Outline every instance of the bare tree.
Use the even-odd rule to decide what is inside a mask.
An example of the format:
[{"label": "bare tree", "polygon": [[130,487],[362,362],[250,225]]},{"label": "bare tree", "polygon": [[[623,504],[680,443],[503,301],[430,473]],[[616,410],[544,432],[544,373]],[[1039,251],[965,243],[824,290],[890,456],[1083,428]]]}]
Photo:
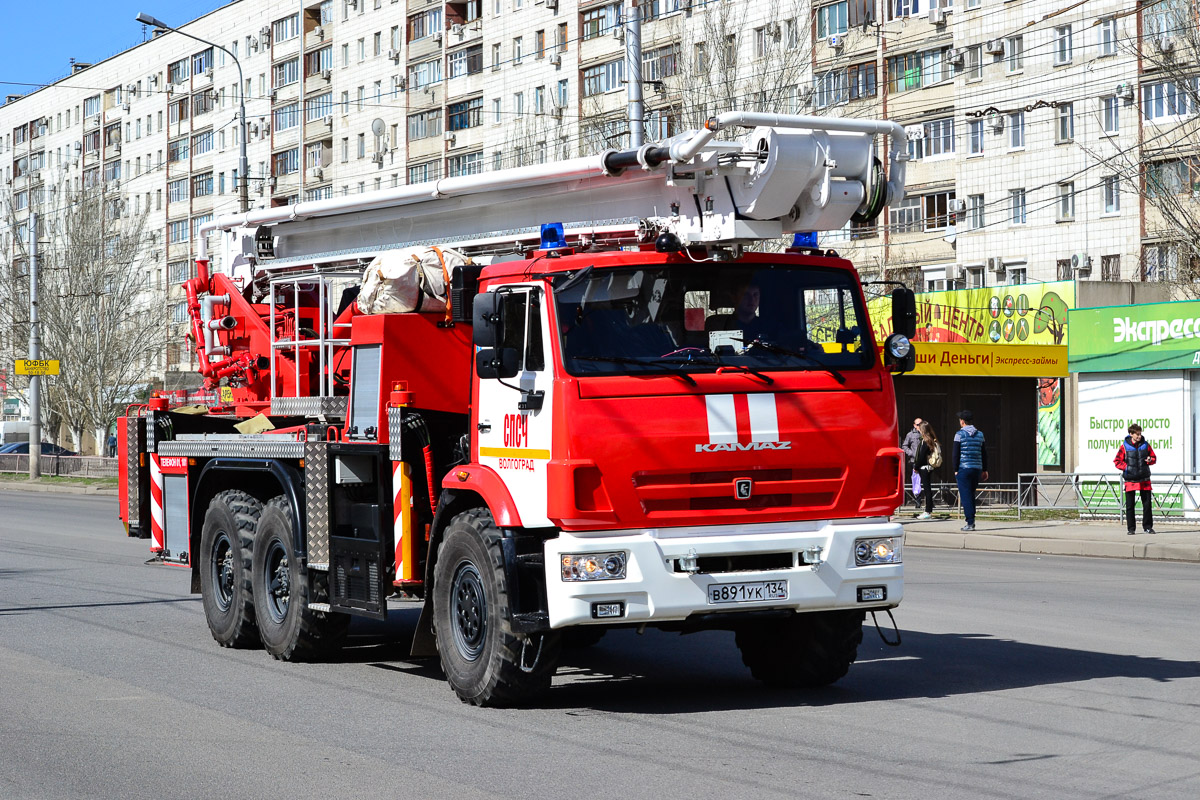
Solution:
[{"label": "bare tree", "polygon": [[[43,356],[61,361],[61,375],[43,381],[44,413],[49,421],[59,420],[69,428],[76,450],[81,448],[85,431],[94,430],[100,447],[106,431],[123,409],[154,376],[168,329],[166,304],[149,289],[145,266],[147,240],[144,216],[125,213],[123,196],[102,186],[73,191],[65,187],[44,197],[39,214],[39,308]],[[17,301],[6,306],[4,323],[27,342],[29,317],[27,300],[28,248],[19,234],[25,226],[11,214],[7,223],[13,239],[13,256],[0,267],[0,293]],[[9,347],[23,349],[18,340]]]}]

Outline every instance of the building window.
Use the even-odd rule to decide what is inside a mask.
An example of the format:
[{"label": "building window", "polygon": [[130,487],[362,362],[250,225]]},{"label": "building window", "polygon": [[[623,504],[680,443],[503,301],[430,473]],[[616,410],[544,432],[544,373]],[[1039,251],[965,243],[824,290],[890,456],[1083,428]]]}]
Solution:
[{"label": "building window", "polygon": [[1074,219],[1075,215],[1075,195],[1074,182],[1058,183],[1058,221],[1069,221]]},{"label": "building window", "polygon": [[300,31],[299,14],[294,14],[276,21],[272,25],[272,40],[276,44],[291,40],[299,35]]},{"label": "building window", "polygon": [[1062,143],[1072,141],[1074,137],[1074,126],[1073,103],[1065,103],[1060,105],[1057,110],[1056,139],[1057,143]]},{"label": "building window", "polygon": [[174,163],[179,161],[186,160],[189,156],[189,140],[187,137],[168,143],[167,154],[168,163]]},{"label": "building window", "polygon": [[305,102],[305,117],[306,121],[311,122],[318,120],[322,120],[324,117],[332,115],[333,107],[332,93],[328,92],[306,99]]},{"label": "building window", "polygon": [[1057,280],[1061,281],[1073,279],[1072,262],[1070,258],[1065,259],[1058,259],[1056,262],[1056,270]]},{"label": "building window", "polygon": [[188,220],[179,220],[181,221],[168,222],[168,243],[173,244],[188,242],[190,229]]},{"label": "building window", "polygon": [[193,135],[191,139],[192,156],[195,157],[211,152],[213,148],[213,132],[210,130]]},{"label": "building window", "polygon": [[624,60],[617,60],[585,69],[582,73],[582,80],[581,93],[583,97],[598,95],[621,87],[624,76]]},{"label": "building window", "polygon": [[213,195],[213,173],[210,172],[192,177],[192,196],[196,198]]},{"label": "building window", "polygon": [[298,82],[299,78],[299,58],[297,57],[274,65],[272,71],[272,84],[273,88],[280,88]]},{"label": "building window", "polygon": [[925,231],[943,230],[949,226],[950,220],[950,207],[955,197],[955,192],[940,192],[924,196],[924,215],[923,226]]},{"label": "building window", "polygon": [[408,17],[407,24],[407,41],[413,42],[441,32],[442,28],[442,8],[438,6]]},{"label": "building window", "polygon": [[432,110],[411,115],[408,118],[408,140],[413,141],[442,135],[442,114],[440,110]]},{"label": "building window", "polygon": [[467,100],[449,104],[447,110],[447,130],[456,131],[478,126],[481,124],[483,101],[481,96]]},{"label": "building window", "polygon": [[472,153],[452,156],[447,159],[447,177],[455,177],[478,174],[483,171],[483,153],[481,151]]},{"label": "building window", "polygon": [[189,195],[188,178],[183,178],[168,182],[168,203],[180,202],[189,199]]},{"label": "building window", "polygon": [[1146,118],[1153,121],[1186,115],[1194,111],[1192,98],[1198,87],[1196,78],[1187,79],[1187,84],[1181,85],[1173,81],[1166,81],[1142,85],[1143,112]]},{"label": "building window", "polygon": [[1011,73],[1019,71],[1023,69],[1023,36],[1007,37],[1005,44],[1006,64],[1007,71]]},{"label": "building window", "polygon": [[1119,176],[1114,175],[1103,177],[1104,207],[1105,214],[1114,214],[1120,212],[1120,199]]},{"label": "building window", "polygon": [[272,161],[272,176],[278,176],[292,174],[299,171],[299,148],[293,148],[274,154]]},{"label": "building window", "polygon": [[439,180],[440,174],[439,162],[433,161],[420,164],[407,166],[407,171],[406,180],[409,185]]},{"label": "building window", "polygon": [[616,25],[619,14],[620,5],[615,2],[610,4],[586,11],[582,14],[581,27],[582,39],[587,40],[596,38],[607,33]]},{"label": "building window", "polygon": [[439,83],[442,79],[441,71],[442,65],[441,58],[410,65],[408,72],[408,81],[410,89],[420,89],[433,83]]},{"label": "building window", "polygon": [[891,19],[899,19],[904,17],[920,15],[927,6],[923,6],[921,0],[890,0],[888,7]]},{"label": "building window", "polygon": [[1009,140],[1009,147],[1013,149],[1023,148],[1025,145],[1025,128],[1024,111],[1008,114]]},{"label": "building window", "polygon": [[275,131],[280,132],[294,128],[299,125],[299,104],[294,102],[278,108],[273,111],[273,122]]},{"label": "building window", "polygon": [[817,37],[823,39],[831,35],[844,34],[848,31],[848,4],[846,0],[819,7],[817,11]]},{"label": "building window", "polygon": [[978,230],[985,227],[985,212],[984,195],[980,194],[968,196],[968,228],[971,230]]},{"label": "building window", "polygon": [[519,64],[523,57],[523,37],[518,36],[513,39],[513,53],[512,60],[514,64]]},{"label": "building window", "polygon": [[1008,268],[1008,283],[1011,285],[1024,285],[1027,281],[1027,268],[1023,267],[1018,268]]},{"label": "building window", "polygon": [[1117,51],[1117,22],[1115,18],[1110,17],[1102,20],[1097,27],[1097,35],[1099,56],[1103,57],[1115,55]]},{"label": "building window", "polygon": [[309,53],[305,55],[305,77],[311,77],[332,69],[333,61],[333,56],[332,45],[330,45]]},{"label": "building window", "polygon": [[[845,82],[846,72],[841,69],[835,69],[820,75],[815,78],[813,101],[816,108],[821,109],[847,102],[849,95]],[[910,149],[914,142],[910,142]]]},{"label": "building window", "polygon": [[1116,96],[1102,97],[1102,129],[1105,134],[1114,135],[1119,135],[1120,115],[1120,99]]},{"label": "building window", "polygon": [[921,197],[907,197],[899,203],[889,208],[889,228],[896,233],[908,233],[921,231],[922,226]]},{"label": "building window", "polygon": [[85,119],[99,114],[101,110],[101,96],[98,94],[84,99],[83,108],[83,114]]},{"label": "building window", "polygon": [[966,81],[977,81],[982,79],[983,75],[983,50],[982,45],[975,45],[966,48],[965,57]]},{"label": "building window", "polygon": [[1181,160],[1154,162],[1146,165],[1146,196],[1152,198],[1163,197],[1180,194],[1192,188],[1191,173],[1188,162]]},{"label": "building window", "polygon": [[643,52],[642,59],[642,76],[644,81],[656,81],[676,75],[678,71],[678,48],[674,45],[651,49]]},{"label": "building window", "polygon": [[482,44],[476,44],[469,47],[457,50],[448,55],[448,77],[452,78],[479,73],[483,71]]},{"label": "building window", "polygon": [[1142,279],[1149,282],[1164,281],[1172,281],[1177,278],[1178,266],[1178,253],[1172,245],[1164,244],[1144,245],[1142,256]]},{"label": "building window", "polygon": [[1025,224],[1027,220],[1026,211],[1026,196],[1025,189],[1009,189],[1010,223],[1016,225]]},{"label": "building window", "polygon": [[1101,279],[1105,281],[1121,281],[1120,259],[1120,255],[1103,255],[1101,258]]},{"label": "building window", "polygon": [[877,68],[875,63],[866,63],[852,66],[847,69],[847,85],[849,92],[849,99],[854,100],[875,97],[877,93]]},{"label": "building window", "polygon": [[1069,64],[1072,60],[1073,55],[1072,32],[1072,25],[1055,27],[1054,44],[1054,65],[1061,65]]},{"label": "building window", "polygon": [[983,153],[984,143],[984,122],[981,120],[974,120],[969,122],[969,154],[974,155],[978,155]]}]

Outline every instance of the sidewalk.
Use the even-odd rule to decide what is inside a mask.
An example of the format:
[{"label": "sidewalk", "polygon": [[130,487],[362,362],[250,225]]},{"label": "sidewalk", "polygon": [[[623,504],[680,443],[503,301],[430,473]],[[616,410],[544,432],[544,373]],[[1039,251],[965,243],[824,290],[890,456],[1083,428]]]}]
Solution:
[{"label": "sidewalk", "polygon": [[906,546],[1046,554],[1200,562],[1200,520],[1155,521],[1155,535],[1139,533],[1129,536],[1120,520],[1094,522],[1035,520],[977,520],[976,531],[968,533],[959,530],[965,523],[961,517],[937,516],[932,520],[917,521],[913,512],[903,511],[892,518],[904,526]]},{"label": "sidewalk", "polygon": [[37,482],[9,473],[0,475],[0,490],[21,491],[40,493],[49,493],[108,496],[117,497],[119,492],[116,486],[109,484],[93,484],[58,482]]}]

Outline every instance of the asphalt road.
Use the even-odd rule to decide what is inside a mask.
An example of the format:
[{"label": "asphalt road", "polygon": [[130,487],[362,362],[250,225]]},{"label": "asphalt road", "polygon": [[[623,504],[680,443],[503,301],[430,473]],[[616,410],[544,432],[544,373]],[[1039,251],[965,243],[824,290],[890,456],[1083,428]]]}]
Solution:
[{"label": "asphalt road", "polygon": [[404,657],[416,610],[397,609],[385,625],[355,624],[351,644],[336,663],[293,665],[276,662],[261,651],[221,650],[211,639],[184,569],[145,565],[146,542],[123,538],[112,499],[0,491],[0,798],[354,797],[819,798],[1196,798],[1200,790],[1200,587],[1196,565],[925,549],[908,549],[906,600],[897,615],[904,643],[888,649],[869,628],[857,663],[837,686],[814,692],[772,692],[757,685],[742,666],[730,634],[611,633],[599,646],[569,655],[546,702],[532,710],[480,710],[459,704],[432,663]]}]

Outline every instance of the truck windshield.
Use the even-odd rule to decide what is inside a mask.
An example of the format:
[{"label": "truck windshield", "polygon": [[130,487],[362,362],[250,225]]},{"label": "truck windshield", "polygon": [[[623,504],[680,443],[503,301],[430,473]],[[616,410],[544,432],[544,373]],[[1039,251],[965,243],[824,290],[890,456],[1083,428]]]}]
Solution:
[{"label": "truck windshield", "polygon": [[579,280],[562,282],[555,300],[565,368],[572,375],[631,374],[709,371],[725,366],[754,370],[839,370],[869,368],[875,360],[867,319],[853,274],[842,270],[762,262],[749,265],[699,264],[591,270]]}]

